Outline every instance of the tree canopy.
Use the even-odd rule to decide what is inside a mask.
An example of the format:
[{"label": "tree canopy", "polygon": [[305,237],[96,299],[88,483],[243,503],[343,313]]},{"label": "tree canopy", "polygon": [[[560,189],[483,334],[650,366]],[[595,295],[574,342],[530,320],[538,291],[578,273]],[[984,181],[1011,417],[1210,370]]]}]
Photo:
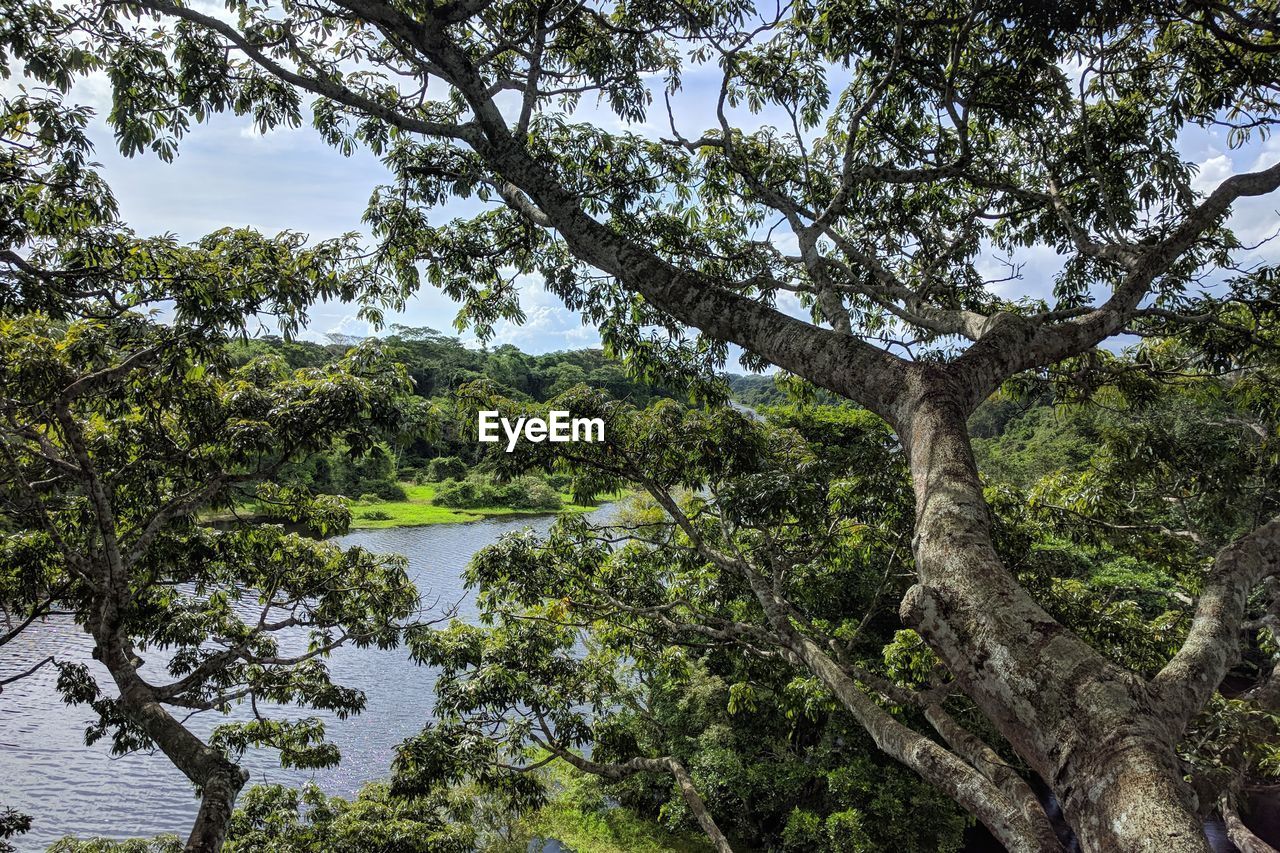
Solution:
[{"label": "tree canopy", "polygon": [[[169,239],[138,239],[114,219],[114,201],[84,159],[83,112],[21,97],[3,102],[3,188],[17,216],[4,220],[7,266],[0,295],[0,598],[7,617],[0,647],[14,641],[52,611],[68,613],[93,640],[93,656],[113,683],[106,687],[88,661],[50,656],[4,678],[1,687],[48,665],[59,669],[58,688],[67,702],[91,707],[88,744],[107,737],[114,753],[159,748],[203,795],[189,849],[217,850],[246,773],[233,760],[250,745],[273,745],[286,765],[319,768],[339,760],[318,716],[284,719],[278,709],[292,705],[345,716],[362,710],[364,695],[331,681],[323,658],[343,643],[395,646],[403,619],[419,614],[418,595],[406,575],[403,559],[333,546],[269,522],[214,529],[203,515],[255,496],[278,518],[327,535],[344,530],[351,515],[341,502],[271,482],[283,465],[337,443],[358,453],[382,436],[413,434],[420,419],[403,366],[390,363],[376,347],[358,347],[330,365],[292,370],[277,356],[233,364],[228,342],[268,315],[287,329],[301,323],[311,301],[328,296],[367,294],[364,266],[350,261],[348,239],[312,245],[289,233],[270,239],[251,231],[220,231],[188,246]],[[228,713],[237,704],[254,709],[202,741],[184,723],[192,712]],[[6,812],[5,835],[17,825]],[[145,666],[154,653],[165,665]]]},{"label": "tree canopy", "polygon": [[[179,317],[222,303],[233,316],[320,296],[378,295],[392,305],[425,279],[461,304],[461,320],[486,336],[498,320],[521,320],[520,276],[531,274],[600,330],[608,353],[624,357],[634,375],[696,384],[739,346],[748,365],[772,364],[881,418],[898,441],[910,483],[911,573],[899,610],[996,737],[1053,791],[1084,850],[1204,851],[1200,813],[1209,807],[1179,746],[1257,636],[1280,563],[1280,520],[1269,497],[1242,507],[1226,477],[1212,489],[1178,480],[1182,462],[1146,446],[1187,447],[1174,421],[1154,413],[1145,433],[1111,436],[1112,473],[1139,477],[1128,508],[1112,483],[1097,491],[1086,475],[1044,489],[1067,517],[1106,507],[1114,528],[1197,535],[1195,604],[1182,634],[1150,661],[1119,659],[1089,622],[1073,620],[1009,551],[997,496],[983,491],[967,420],[996,391],[1044,380],[1068,398],[1184,373],[1216,374],[1250,406],[1269,405],[1277,302],[1273,266],[1254,262],[1227,222],[1239,203],[1280,189],[1280,167],[1264,144],[1277,120],[1277,11],[1270,1],[1231,3],[802,2],[766,7],[737,0],[626,4],[528,0],[238,2],[216,13],[172,0],[5,2],[0,47],[26,77],[64,91],[82,74],[105,71],[114,95],[109,121],[124,153],[173,157],[182,137],[214,111],[251,115],[259,128],[309,123],[343,153],[363,146],[384,159],[390,173],[365,213],[375,250],[343,274],[321,275],[300,244],[278,253],[252,235],[221,234],[266,252],[262,267],[305,286],[234,291],[211,303],[175,284]],[[883,750],[950,795],[1013,850],[1058,850],[1026,783],[975,734],[934,714],[935,740],[887,714],[823,639],[828,627],[785,607],[796,561],[735,552],[714,518],[685,510],[670,487],[703,488],[752,451],[745,432],[717,437],[715,465],[686,469],[669,431],[695,427],[666,416],[646,447],[654,471],[618,470],[618,460],[583,460],[605,480],[629,477],[646,486],[687,552],[714,566],[716,582],[744,582],[759,628],[828,688]],[[36,201],[4,254],[8,304],[39,306],[47,291],[92,296],[75,257],[41,255],[77,217],[110,214],[57,183],[54,228],[41,233],[43,181],[19,193]],[[1179,145],[1211,128],[1257,164],[1201,190]],[[1118,363],[1100,349],[1121,334],[1176,340],[1186,354]],[[1034,250],[1060,258],[1053,280],[1019,293],[1019,258]],[[91,267],[138,276],[110,239]],[[771,528],[778,510],[748,502],[724,506]],[[1250,449],[1239,475],[1265,492],[1271,484]],[[804,484],[780,472],[777,486],[804,511]],[[461,198],[471,212],[442,222],[436,209]],[[34,162],[34,170],[78,170],[73,158]],[[13,149],[14,163],[49,147],[41,139]],[[1251,421],[1268,439],[1274,432],[1274,410]],[[16,113],[53,116],[57,99]],[[165,257],[179,269],[203,255]],[[1194,522],[1167,507],[1181,498]],[[801,534],[803,515],[781,527]]]}]

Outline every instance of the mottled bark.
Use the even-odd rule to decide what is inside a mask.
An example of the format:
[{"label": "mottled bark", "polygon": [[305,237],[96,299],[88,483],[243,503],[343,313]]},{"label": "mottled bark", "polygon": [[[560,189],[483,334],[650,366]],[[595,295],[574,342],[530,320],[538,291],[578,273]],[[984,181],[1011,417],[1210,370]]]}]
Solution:
[{"label": "mottled bark", "polygon": [[1229,840],[1239,849],[1240,853],[1279,853],[1274,847],[1257,836],[1243,821],[1230,799],[1224,796],[1220,801],[1219,806]]},{"label": "mottled bark", "polygon": [[1043,850],[1061,850],[1061,845],[1041,802],[1028,783],[989,746],[958,723],[939,704],[926,707],[925,715],[950,748],[997,786],[1011,802],[1019,808],[1024,819]]},{"label": "mottled bark", "polygon": [[701,827],[719,853],[733,853],[729,843],[717,826],[688,773],[682,764],[671,758],[668,763],[670,771],[675,780],[683,798]]},{"label": "mottled bark", "polygon": [[1055,792],[1086,851],[1182,851],[1204,853],[1208,850],[1189,789],[1181,781],[1173,748],[1173,736],[1152,706],[1152,692],[1142,679],[1108,661],[1046,613],[1017,582],[993,549],[989,515],[968,440],[962,396],[936,375],[903,403],[899,428],[908,453],[917,499],[916,559],[919,580],[901,604],[904,620],[916,627],[947,664],[963,688],[1016,750]]},{"label": "mottled bark", "polygon": [[1153,680],[1171,726],[1180,732],[1190,718],[1202,708],[1216,690],[1232,664],[1238,661],[1240,653],[1238,638],[1250,591],[1264,579],[1280,570],[1280,518],[1276,518],[1218,552],[1212,571],[1198,600],[1195,614],[1187,639],[1174,657]]},{"label": "mottled bark", "polygon": [[132,721],[138,725],[165,755],[200,791],[200,807],[184,848],[187,853],[216,853],[223,847],[237,795],[248,779],[248,773],[192,733],[168,712],[139,675],[123,640],[109,629],[113,620],[109,615],[94,632],[99,656],[113,678],[120,692],[120,704]]},{"label": "mottled bark", "polygon": [[1055,837],[1046,837],[1025,817],[1023,803],[1012,800],[990,779],[956,755],[897,720],[867,695],[844,670],[812,641],[798,634],[794,639],[796,654],[858,721],[880,749],[916,772],[926,781],[946,794],[979,820],[1010,853],[1058,853],[1061,849]]}]

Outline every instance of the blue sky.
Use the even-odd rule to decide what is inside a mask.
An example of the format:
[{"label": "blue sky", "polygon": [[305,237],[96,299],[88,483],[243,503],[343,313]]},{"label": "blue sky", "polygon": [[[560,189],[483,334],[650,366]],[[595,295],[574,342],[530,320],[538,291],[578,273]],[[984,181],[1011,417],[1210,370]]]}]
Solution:
[{"label": "blue sky", "polygon": [[[186,241],[223,226],[250,226],[271,234],[288,228],[321,239],[361,228],[361,216],[372,189],[388,177],[379,160],[363,152],[348,158],[322,143],[310,126],[257,133],[250,118],[224,115],[194,129],[182,143],[178,158],[169,165],[145,155],[126,160],[118,154],[109,131],[99,118],[91,128],[104,174],[117,195],[124,220],[142,235],[171,232]],[[567,310],[534,279],[528,279],[523,292],[527,321],[521,325],[499,324],[493,343],[512,343],[532,353],[597,345],[597,332]],[[1265,168],[1280,158],[1280,140],[1273,139],[1230,152],[1220,131],[1193,131],[1183,141],[1184,156],[1201,167],[1196,188],[1208,191],[1233,172]],[[718,80],[713,69],[697,69],[687,75],[675,109],[683,134],[696,137],[711,112]],[[432,287],[425,285],[402,314],[387,317],[392,322],[451,331],[456,306]],[[1266,197],[1239,202],[1232,224],[1246,244],[1260,241],[1277,230],[1279,199]],[[1058,260],[1051,249],[1039,248],[1017,259],[1024,264],[1022,280],[996,286],[1005,296],[1045,294]],[[317,305],[306,337],[321,339],[328,331],[362,336],[372,332],[349,305]],[[76,86],[70,100],[96,107],[103,116],[109,95],[105,80],[94,77]],[[667,120],[659,97],[649,123],[631,129],[654,135],[667,133]],[[580,111],[607,125],[618,126],[618,119],[588,104]],[[1254,253],[1254,260],[1280,260],[1280,251],[1273,243]],[[442,221],[465,212],[459,207],[446,206],[434,213]],[[771,116],[741,116],[745,124],[757,125]],[[1003,273],[994,257],[989,268],[993,278]],[[781,301],[783,308],[798,312],[798,305]]]}]

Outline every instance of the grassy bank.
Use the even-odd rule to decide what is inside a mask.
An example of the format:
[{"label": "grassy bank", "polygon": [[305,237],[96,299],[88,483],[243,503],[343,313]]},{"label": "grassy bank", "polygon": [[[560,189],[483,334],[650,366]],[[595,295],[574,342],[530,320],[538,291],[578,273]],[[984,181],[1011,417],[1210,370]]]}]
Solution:
[{"label": "grassy bank", "polygon": [[538,837],[558,840],[562,849],[578,853],[713,853],[713,848],[703,836],[690,832],[670,832],[655,821],[641,817],[622,807],[587,811],[573,804],[553,801],[536,814],[532,824]]},{"label": "grassy bank", "polygon": [[[652,818],[640,815],[627,808],[612,802],[601,780],[555,762],[544,771],[550,778],[552,796],[545,805],[522,822],[522,829],[534,839],[556,839],[562,849],[574,853],[714,853],[706,837],[695,829],[671,831]],[[536,842],[527,849],[539,849]]]},{"label": "grassy bank", "polygon": [[[546,510],[513,509],[499,506],[458,509],[433,505],[431,501],[435,493],[436,484],[422,484],[402,483],[407,499],[403,501],[382,501],[374,503],[352,503],[352,529],[364,529],[465,522],[487,517],[549,514]],[[560,493],[565,505],[557,512],[589,512],[597,507],[590,505],[573,504],[570,494]]]}]

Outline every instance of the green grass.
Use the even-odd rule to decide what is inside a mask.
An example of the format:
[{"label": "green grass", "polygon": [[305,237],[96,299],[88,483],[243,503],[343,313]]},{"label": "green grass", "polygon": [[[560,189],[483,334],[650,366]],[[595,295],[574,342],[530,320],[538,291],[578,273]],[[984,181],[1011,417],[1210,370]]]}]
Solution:
[{"label": "green grass", "polygon": [[538,812],[535,821],[535,829],[542,838],[555,839],[575,853],[712,853],[713,848],[704,837],[690,833],[674,833],[621,807],[593,813],[553,802]]},{"label": "green grass", "polygon": [[637,814],[626,807],[609,806],[600,780],[557,762],[544,771],[550,777],[552,796],[542,808],[528,817],[525,827],[534,838],[555,839],[573,853],[713,853],[713,847],[699,831],[670,831],[657,821]]},{"label": "green grass", "polygon": [[[546,510],[515,509],[497,506],[462,509],[456,509],[430,504],[435,492],[435,484],[420,484],[402,483],[408,499],[401,501],[389,501],[367,504],[352,504],[352,529],[367,529],[463,522],[474,521],[486,517],[549,514]],[[564,505],[558,512],[590,512],[596,506],[574,504],[569,494],[561,493]],[[388,518],[368,518],[363,516],[374,513],[385,514]]]}]

